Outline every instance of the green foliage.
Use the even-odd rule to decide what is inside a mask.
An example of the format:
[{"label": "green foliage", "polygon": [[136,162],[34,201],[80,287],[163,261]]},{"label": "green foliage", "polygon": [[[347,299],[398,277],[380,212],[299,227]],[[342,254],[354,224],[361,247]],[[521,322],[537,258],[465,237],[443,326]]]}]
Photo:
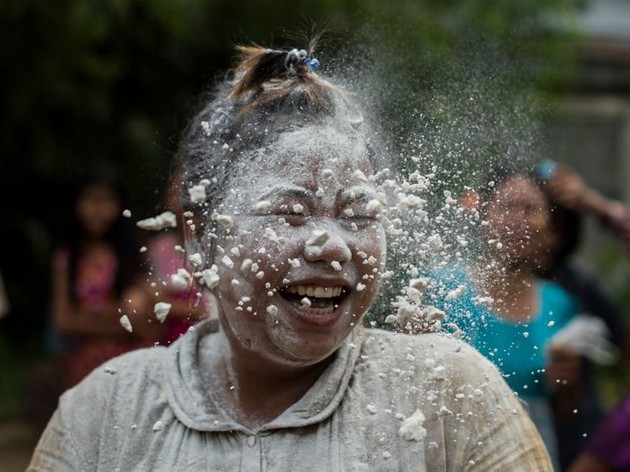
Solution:
[{"label": "green foliage", "polygon": [[[558,84],[559,72],[570,71],[567,35],[549,27],[549,15],[573,9],[571,0],[489,2],[480,0],[281,0],[263,3],[252,0],[4,0],[0,5],[0,101],[0,141],[3,147],[0,168],[0,198],[4,201],[0,264],[13,299],[17,318],[44,317],[45,283],[32,281],[48,280],[47,257],[51,247],[64,236],[69,186],[83,170],[102,160],[116,164],[125,178],[130,198],[129,207],[139,216],[155,210],[179,133],[201,94],[216,75],[230,66],[233,45],[240,42],[304,45],[286,33],[308,29],[311,23],[331,29],[333,42],[323,44],[322,58],[341,48],[349,53],[343,61],[357,64],[356,72],[374,78],[373,105],[386,119],[399,147],[417,155],[416,142],[404,148],[402,136],[438,131],[448,138],[427,148],[448,161],[447,145],[463,141],[457,133],[476,124],[479,137],[504,116],[495,110],[508,101],[525,109]],[[454,159],[466,152],[487,155],[489,149],[496,154],[502,151],[501,139],[480,139],[462,144]]]}]

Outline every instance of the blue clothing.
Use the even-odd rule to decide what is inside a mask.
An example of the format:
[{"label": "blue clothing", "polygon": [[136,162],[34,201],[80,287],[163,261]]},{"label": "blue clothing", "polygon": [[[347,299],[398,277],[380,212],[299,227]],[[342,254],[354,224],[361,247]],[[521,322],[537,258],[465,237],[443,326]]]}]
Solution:
[{"label": "blue clothing", "polygon": [[448,321],[455,323],[465,334],[465,338],[486,357],[495,363],[505,377],[511,388],[522,396],[532,398],[542,398],[547,396],[544,379],[545,355],[545,347],[551,337],[569,322],[577,312],[579,307],[577,300],[558,285],[538,278],[537,283],[539,310],[528,322],[514,322],[501,319],[488,308],[488,304],[475,291],[474,284],[464,268],[447,269],[431,278],[433,286],[425,302],[445,312]]},{"label": "blue clothing", "polygon": [[542,437],[554,465],[554,470],[561,470],[558,444],[548,394],[545,383],[546,346],[555,333],[562,329],[577,313],[580,307],[578,300],[557,284],[537,278],[538,311],[528,322],[516,322],[503,320],[489,309],[489,303],[476,293],[474,284],[466,269],[457,267],[444,270],[431,276],[431,287],[426,296],[426,304],[432,305],[445,312],[447,322],[455,323],[464,333],[464,338],[496,365],[503,374],[509,386],[527,403],[530,416]]}]

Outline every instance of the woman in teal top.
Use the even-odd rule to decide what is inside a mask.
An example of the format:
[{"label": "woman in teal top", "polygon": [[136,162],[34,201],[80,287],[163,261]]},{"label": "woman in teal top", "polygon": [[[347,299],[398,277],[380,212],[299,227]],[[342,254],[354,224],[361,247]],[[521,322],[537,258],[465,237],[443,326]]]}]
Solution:
[{"label": "woman in teal top", "polygon": [[545,384],[546,347],[550,339],[575,316],[579,306],[577,300],[557,284],[541,279],[537,279],[535,288],[539,307],[533,315],[517,321],[504,319],[493,311],[475,289],[475,284],[465,268],[459,267],[434,275],[432,292],[449,293],[461,286],[467,287],[458,298],[434,296],[428,298],[427,303],[435,306],[449,315],[449,320],[455,323],[470,343],[485,356],[493,361],[500,369],[511,388],[521,396],[538,398],[547,396],[547,388]]},{"label": "woman in teal top", "polygon": [[505,171],[494,175],[492,182],[480,193],[484,258],[467,268],[453,267],[434,273],[424,302],[446,312],[449,322],[455,323],[463,332],[465,338],[500,369],[512,389],[528,404],[531,416],[543,438],[553,460],[557,464],[557,447],[550,399],[560,389],[571,386],[579,374],[579,355],[563,353],[570,358],[572,374],[558,379],[558,368],[554,364],[557,350],[549,351],[549,340],[577,314],[579,303],[575,298],[558,285],[535,276],[552,231],[551,207],[539,185],[529,174]]}]

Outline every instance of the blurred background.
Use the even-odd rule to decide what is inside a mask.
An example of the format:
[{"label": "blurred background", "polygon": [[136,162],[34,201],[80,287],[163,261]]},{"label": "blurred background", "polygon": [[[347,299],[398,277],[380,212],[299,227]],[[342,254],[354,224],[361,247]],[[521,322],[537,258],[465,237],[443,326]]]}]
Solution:
[{"label": "blurred background", "polygon": [[[178,137],[201,96],[232,63],[234,44],[254,42],[265,45],[303,47],[313,27],[327,29],[318,55],[324,74],[350,64],[358,77],[344,76],[349,83],[367,83],[374,110],[385,118],[394,149],[402,155],[431,154],[430,166],[438,164],[471,173],[475,164],[501,154],[538,161],[544,158],[569,163],[587,183],[609,197],[630,203],[630,49],[630,3],[625,0],[562,0],[489,2],[482,0],[276,0],[270,3],[251,0],[5,0],[0,3],[0,208],[0,270],[8,302],[0,318],[0,470],[23,470],[40,430],[26,420],[24,399],[34,365],[47,353],[46,333],[51,311],[51,259],[54,249],[68,236],[74,184],[87,169],[104,163],[118,168],[134,218],[150,216],[157,211]],[[630,312],[630,269],[620,246],[594,222],[589,223],[579,261],[594,271],[625,313]],[[602,389],[613,398],[616,391],[626,388],[614,367],[600,373]]]}]

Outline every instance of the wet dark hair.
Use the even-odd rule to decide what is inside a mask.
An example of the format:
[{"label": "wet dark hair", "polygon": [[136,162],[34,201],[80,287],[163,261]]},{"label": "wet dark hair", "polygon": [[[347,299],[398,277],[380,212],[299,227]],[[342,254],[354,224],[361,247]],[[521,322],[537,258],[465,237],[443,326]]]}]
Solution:
[{"label": "wet dark hair", "polygon": [[79,262],[83,254],[83,244],[89,236],[76,214],[76,205],[88,189],[98,186],[102,186],[110,189],[121,204],[121,212],[103,237],[113,248],[117,261],[117,270],[113,287],[116,295],[120,296],[125,289],[129,286],[138,275],[142,273],[141,266],[142,262],[139,253],[140,245],[130,219],[122,217],[122,208],[125,196],[122,185],[116,170],[108,166],[101,166],[88,170],[75,187],[74,198],[72,208],[73,216],[71,220],[67,242],[67,247],[69,254],[69,272],[71,284],[70,288],[72,300],[76,300],[75,283],[77,275]]},{"label": "wet dark hair", "polygon": [[375,141],[368,138],[363,115],[349,93],[314,73],[318,63],[312,56],[312,51],[298,50],[285,51],[255,47],[238,47],[242,59],[230,77],[220,83],[185,129],[177,152],[176,167],[183,175],[183,207],[189,209],[194,206],[185,190],[207,178],[210,182],[206,189],[204,226],[198,228],[197,235],[203,234],[211,222],[208,214],[217,209],[222,200],[229,179],[235,171],[237,162],[253,158],[256,151],[272,147],[283,133],[310,126],[334,126],[345,134],[365,143],[370,161],[377,170],[382,153],[376,151]]},{"label": "wet dark hair", "polygon": [[538,268],[537,274],[543,277],[551,277],[575,252],[581,243],[582,235],[582,222],[580,214],[575,211],[557,204],[552,199],[547,189],[546,180],[540,178],[533,168],[525,167],[517,167],[501,166],[491,170],[486,176],[485,183],[478,192],[480,200],[482,212],[486,209],[488,204],[496,194],[503,183],[515,177],[523,177],[535,183],[541,191],[549,205],[552,229],[558,240],[558,244],[554,251],[547,255],[550,259],[546,265]]}]

